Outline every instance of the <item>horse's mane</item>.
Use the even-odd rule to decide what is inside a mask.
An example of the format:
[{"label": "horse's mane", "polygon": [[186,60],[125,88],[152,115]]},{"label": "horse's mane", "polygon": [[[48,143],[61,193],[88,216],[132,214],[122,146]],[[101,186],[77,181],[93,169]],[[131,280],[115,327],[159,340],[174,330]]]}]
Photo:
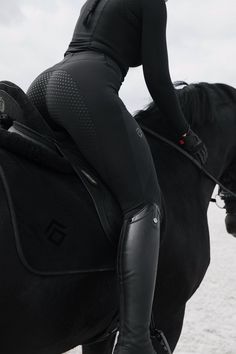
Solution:
[{"label": "horse's mane", "polygon": [[[219,83],[215,83],[213,84],[204,82],[188,84],[182,81],[179,81],[174,84],[178,98],[185,116],[190,123],[191,124],[195,122],[198,123],[204,123],[204,121],[214,121],[214,113],[217,107],[220,105],[236,103],[236,89],[228,85]],[[156,103],[152,102],[143,110],[138,111],[135,115],[135,118],[142,120],[149,117],[151,115],[155,114],[160,116],[160,112]]]}]

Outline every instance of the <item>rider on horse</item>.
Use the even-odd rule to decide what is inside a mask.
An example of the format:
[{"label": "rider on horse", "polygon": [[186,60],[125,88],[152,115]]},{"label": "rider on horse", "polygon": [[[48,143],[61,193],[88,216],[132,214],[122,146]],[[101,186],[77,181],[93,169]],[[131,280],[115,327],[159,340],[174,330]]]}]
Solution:
[{"label": "rider on horse", "polygon": [[120,288],[120,329],[115,354],[154,354],[149,331],[157,268],[160,237],[160,219],[161,203],[160,190],[149,146],[142,131],[119,97],[118,92],[130,66],[136,67],[142,64],[146,84],[152,97],[166,118],[173,141],[189,152],[203,164],[207,158],[206,147],[191,129],[183,114],[170,78],[166,40],[166,26],[167,18],[165,0],[87,0],[82,8],[71,42],[63,60],[39,75],[31,85],[27,93],[31,100],[54,129],[61,127],[67,130],[84,156],[98,172],[104,181],[114,194],[122,210],[124,219],[120,237],[117,264]]}]

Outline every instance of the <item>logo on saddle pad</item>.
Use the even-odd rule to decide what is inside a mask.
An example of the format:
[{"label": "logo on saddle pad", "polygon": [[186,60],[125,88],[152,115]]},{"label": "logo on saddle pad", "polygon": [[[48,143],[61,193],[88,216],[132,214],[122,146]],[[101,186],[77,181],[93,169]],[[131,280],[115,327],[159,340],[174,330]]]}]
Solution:
[{"label": "logo on saddle pad", "polygon": [[60,246],[63,242],[66,236],[66,226],[54,219],[52,219],[47,226],[45,233],[49,241],[58,246]]},{"label": "logo on saddle pad", "polygon": [[4,113],[5,109],[5,103],[4,99],[0,96],[0,113]]}]

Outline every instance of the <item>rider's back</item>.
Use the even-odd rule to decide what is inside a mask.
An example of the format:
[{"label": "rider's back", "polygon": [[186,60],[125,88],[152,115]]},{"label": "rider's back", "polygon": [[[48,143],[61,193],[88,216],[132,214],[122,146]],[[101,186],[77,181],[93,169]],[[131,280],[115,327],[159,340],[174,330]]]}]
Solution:
[{"label": "rider's back", "polygon": [[130,67],[141,65],[141,31],[142,27],[141,20],[141,0],[102,0],[98,1],[94,12],[87,15],[94,3],[94,0],[88,0],[81,9],[81,13],[75,28],[72,40],[66,53],[90,50],[100,51],[108,55],[119,63],[119,64],[125,71]]},{"label": "rider's back", "polygon": [[75,28],[72,40],[65,54],[86,51],[95,51],[103,53],[118,63],[124,77],[127,72],[129,67],[134,67],[142,64],[146,84],[151,95],[168,121],[172,131],[174,132],[175,138],[180,136],[188,130],[188,125],[182,112],[174,91],[169,72],[166,39],[166,32],[167,12],[164,0],[87,0],[81,10],[80,15]]}]

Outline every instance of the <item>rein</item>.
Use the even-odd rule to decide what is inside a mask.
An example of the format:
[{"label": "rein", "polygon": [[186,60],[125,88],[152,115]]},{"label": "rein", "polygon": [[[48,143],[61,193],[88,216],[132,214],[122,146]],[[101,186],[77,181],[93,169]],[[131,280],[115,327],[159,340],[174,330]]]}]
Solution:
[{"label": "rein", "polygon": [[[168,139],[141,124],[140,125],[140,126],[144,132],[145,132],[159,140],[160,140],[172,147],[190,160],[193,164],[197,166],[197,168],[201,170],[208,178],[221,187],[221,189],[225,191],[233,197],[236,198],[236,193],[235,193],[226,187],[216,178],[211,174],[202,166],[200,162],[199,162],[195,159],[187,152],[174,143]],[[213,202],[217,203],[217,201],[215,198],[211,198],[211,202]]]}]

